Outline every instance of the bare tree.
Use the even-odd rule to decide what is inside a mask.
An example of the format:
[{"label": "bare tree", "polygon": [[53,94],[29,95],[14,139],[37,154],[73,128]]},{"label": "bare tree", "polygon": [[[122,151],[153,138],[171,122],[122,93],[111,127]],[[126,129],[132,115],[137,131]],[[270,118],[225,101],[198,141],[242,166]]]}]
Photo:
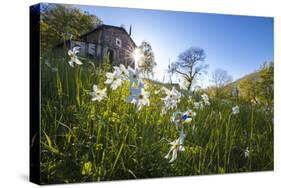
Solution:
[{"label": "bare tree", "polygon": [[202,48],[192,47],[187,50],[179,55],[178,57],[178,61],[173,63],[168,66],[169,70],[172,74],[176,73],[180,75],[184,78],[187,83],[189,83],[188,87],[187,88],[189,92],[190,90],[192,85],[197,78],[199,76],[203,73],[207,73],[206,70],[208,68],[208,64],[205,64],[204,59],[205,61],[206,56],[205,52]]},{"label": "bare tree", "polygon": [[221,90],[225,86],[232,81],[232,76],[228,74],[229,73],[225,70],[221,69],[217,69],[212,73],[211,80],[214,83],[216,92],[216,96],[218,96]]}]

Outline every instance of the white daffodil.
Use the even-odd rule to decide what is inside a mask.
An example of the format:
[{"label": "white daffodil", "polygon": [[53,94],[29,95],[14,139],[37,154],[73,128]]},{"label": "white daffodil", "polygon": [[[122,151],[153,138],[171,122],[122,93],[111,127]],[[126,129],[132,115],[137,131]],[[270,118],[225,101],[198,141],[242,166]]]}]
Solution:
[{"label": "white daffodil", "polygon": [[181,97],[181,93],[176,90],[174,86],[171,90],[170,90],[164,87],[162,88],[166,94],[166,97],[162,99],[164,100],[168,100],[172,99],[173,100],[177,100]]},{"label": "white daffodil", "polygon": [[80,47],[76,46],[77,47],[73,47],[73,49],[68,50],[68,54],[70,58],[70,61],[68,62],[71,67],[74,67],[74,63],[76,63],[78,65],[82,65],[82,62],[78,59],[77,54],[78,52],[79,54]]},{"label": "white daffodil", "polygon": [[111,84],[111,86],[110,86],[112,90],[116,90],[118,87],[122,85],[123,81],[121,77],[120,76],[120,72],[117,70],[116,69],[113,73],[107,72],[106,74],[107,80],[103,83],[107,84]]},{"label": "white daffodil", "polygon": [[170,163],[174,162],[177,158],[177,153],[178,151],[182,152],[185,151],[184,146],[183,147],[184,140],[186,136],[183,132],[183,130],[181,130],[180,135],[180,137],[176,140],[172,142],[169,143],[171,146],[169,151],[167,155],[163,158],[168,159],[169,159],[171,155],[172,152],[172,156],[169,162]]},{"label": "white daffodil", "polygon": [[251,102],[254,104],[260,104],[260,103],[259,99],[255,98],[256,99],[252,99]]},{"label": "white daffodil", "polygon": [[103,100],[106,96],[106,88],[102,89],[100,89],[96,86],[98,85],[93,85],[93,91],[89,93],[93,98],[91,99],[94,101],[99,101]]},{"label": "white daffodil", "polygon": [[208,101],[204,101],[205,105],[208,105],[209,107],[210,103],[209,101]]},{"label": "white daffodil", "polygon": [[244,151],[244,157],[247,158],[249,157],[250,153],[248,146]]},{"label": "white daffodil", "polygon": [[175,100],[164,100],[164,106],[162,108],[162,114],[166,114],[169,109],[173,109],[177,107],[177,101]]},{"label": "white daffodil", "polygon": [[116,69],[114,70],[118,72],[121,79],[123,80],[127,80],[128,78],[129,73],[125,66],[122,64],[120,64],[119,67],[115,66],[112,68]]},{"label": "white daffodil", "polygon": [[160,99],[164,101],[164,106],[162,110],[162,113],[166,113],[168,111],[166,110],[172,109],[176,107],[177,107],[177,103],[179,102],[181,97],[181,93],[176,90],[174,86],[171,90],[170,90],[164,87],[162,87],[162,90],[165,92],[166,96],[166,97]]},{"label": "white daffodil", "polygon": [[202,96],[201,94],[202,99],[204,103],[204,104],[209,105],[210,105],[209,98],[207,94],[203,94]]},{"label": "white daffodil", "polygon": [[132,103],[137,106],[137,111],[139,111],[140,110],[142,106],[148,106],[150,103],[149,99],[150,93],[146,91],[145,91],[143,87],[137,88],[130,87],[130,91],[131,95],[128,97],[127,102]]},{"label": "white daffodil", "polygon": [[194,102],[193,105],[194,103],[194,108],[199,110],[200,109],[204,108],[203,107],[203,102],[201,101],[199,102]]},{"label": "white daffodil", "polygon": [[207,94],[202,94],[201,96],[204,101],[207,100],[209,100],[209,98]]},{"label": "white daffodil", "polygon": [[169,143],[171,146],[171,147],[167,155],[163,158],[168,159],[169,159],[172,152],[172,156],[169,162],[170,163],[171,163],[176,160],[177,156],[177,153],[179,149],[179,139],[178,139],[174,141]]},{"label": "white daffodil", "polygon": [[233,107],[232,110],[232,114],[237,114],[241,111],[239,111],[239,105],[238,107],[237,105]]},{"label": "white daffodil", "polygon": [[130,67],[128,67],[128,69],[130,84],[132,86],[138,86],[140,81],[140,75],[141,73],[139,69],[134,69]]}]

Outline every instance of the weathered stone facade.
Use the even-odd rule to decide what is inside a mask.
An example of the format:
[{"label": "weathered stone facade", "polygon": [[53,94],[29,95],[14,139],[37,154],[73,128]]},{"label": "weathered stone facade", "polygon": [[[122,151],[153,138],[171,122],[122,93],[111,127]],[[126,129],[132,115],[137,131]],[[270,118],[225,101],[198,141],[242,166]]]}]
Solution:
[{"label": "weathered stone facade", "polygon": [[130,65],[134,68],[134,64],[133,53],[136,46],[130,35],[124,28],[120,27],[113,26],[107,25],[101,25],[95,29],[81,36],[79,40],[74,41],[70,41],[69,46],[71,48],[75,46],[81,46],[80,53],[81,55],[90,57],[95,59],[102,63],[105,56],[109,56],[109,60],[112,65],[116,65],[123,64],[127,66]]}]

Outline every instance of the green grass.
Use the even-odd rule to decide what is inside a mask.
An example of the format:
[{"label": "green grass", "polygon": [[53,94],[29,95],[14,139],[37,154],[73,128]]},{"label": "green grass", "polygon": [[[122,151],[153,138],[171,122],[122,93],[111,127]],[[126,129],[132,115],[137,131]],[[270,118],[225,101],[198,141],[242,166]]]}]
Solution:
[{"label": "green grass", "polygon": [[[162,95],[153,93],[158,86],[149,84],[148,90],[151,94],[150,98],[150,106],[143,107],[138,113],[133,105],[124,102],[129,95],[128,83],[114,91],[104,84],[106,71],[113,69],[106,63],[94,67],[92,62],[86,59],[81,60],[84,64],[73,68],[68,65],[68,57],[61,57],[53,57],[48,59],[52,66],[58,68],[58,72],[52,71],[45,63],[43,58],[41,62],[41,178],[42,184],[115,180],[126,179],[147,178],[225,173],[273,170],[273,111],[265,110],[261,106],[230,99],[228,103],[218,99],[210,99],[211,105],[196,111],[197,115],[193,120],[192,126],[186,126],[185,152],[179,152],[178,157],[173,163],[169,163],[164,157],[170,149],[169,142],[178,138],[178,131],[171,121],[173,111],[169,111],[166,115],[161,115]],[[107,98],[101,102],[91,101],[91,97],[88,93],[92,88],[92,84],[96,84],[101,88],[107,87]],[[183,111],[193,107],[192,102],[188,101],[188,97],[183,97],[176,110]],[[231,115],[231,108],[236,105],[240,106],[240,114]],[[244,150],[248,146],[251,154],[248,158],[244,158]],[[198,101],[200,93],[195,93],[192,101]]]}]

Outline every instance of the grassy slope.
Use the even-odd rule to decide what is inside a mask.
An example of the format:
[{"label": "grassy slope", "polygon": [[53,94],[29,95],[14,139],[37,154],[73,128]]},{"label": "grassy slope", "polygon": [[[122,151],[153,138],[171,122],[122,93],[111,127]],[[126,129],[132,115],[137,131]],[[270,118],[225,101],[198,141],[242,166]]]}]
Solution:
[{"label": "grassy slope", "polygon": [[[187,136],[185,140],[185,147],[186,151],[178,154],[178,159],[171,165],[164,157],[169,149],[168,141],[175,140],[178,136],[178,132],[170,119],[173,111],[169,111],[166,115],[161,115],[162,95],[153,93],[159,87],[149,83],[148,89],[151,93],[150,100],[150,105],[137,112],[132,104],[124,102],[129,95],[128,82],[114,92],[108,88],[107,99],[100,102],[93,102],[88,94],[94,84],[98,84],[102,88],[106,87],[103,83],[105,79],[105,70],[110,70],[110,67],[94,67],[85,59],[82,66],[71,68],[67,63],[67,57],[60,58],[50,58],[49,61],[52,66],[58,68],[58,72],[53,71],[42,62],[42,82],[41,159],[42,183],[54,183],[95,181],[173,176],[209,174],[269,170],[273,170],[273,133],[272,112],[264,111],[258,106],[251,106],[240,103],[240,114],[230,116],[232,106],[238,104],[234,102],[225,103],[219,100],[211,100],[211,104],[198,111],[191,126],[184,127]],[[178,105],[178,110],[184,111],[189,108],[193,109],[193,102],[201,99],[195,94],[192,102],[183,97]],[[250,148],[250,158],[244,158],[244,151],[246,147]]]}]

